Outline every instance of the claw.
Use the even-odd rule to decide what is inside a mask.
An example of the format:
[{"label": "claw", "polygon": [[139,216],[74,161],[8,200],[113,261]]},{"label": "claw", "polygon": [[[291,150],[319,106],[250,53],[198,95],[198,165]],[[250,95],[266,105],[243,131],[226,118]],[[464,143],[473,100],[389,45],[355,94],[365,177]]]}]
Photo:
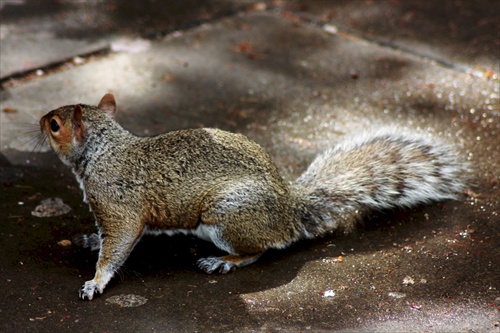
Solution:
[{"label": "claw", "polygon": [[203,270],[207,273],[210,274],[216,271],[222,274],[226,274],[232,270],[236,269],[237,266],[233,263],[229,261],[222,260],[222,257],[209,257],[207,258],[202,258],[197,261],[198,267]]},{"label": "claw", "polygon": [[85,282],[85,284],[80,288],[79,293],[79,298],[83,299],[83,300],[87,299],[89,301],[93,299],[94,295],[98,293],[99,291],[96,285],[92,280],[89,281]]}]

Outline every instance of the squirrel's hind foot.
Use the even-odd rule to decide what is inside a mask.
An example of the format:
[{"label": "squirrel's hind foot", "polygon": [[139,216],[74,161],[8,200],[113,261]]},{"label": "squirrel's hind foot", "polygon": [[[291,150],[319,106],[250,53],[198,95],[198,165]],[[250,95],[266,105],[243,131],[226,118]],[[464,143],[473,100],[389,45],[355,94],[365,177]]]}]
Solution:
[{"label": "squirrel's hind foot", "polygon": [[210,274],[216,271],[222,274],[225,274],[236,268],[235,264],[229,261],[225,261],[221,259],[223,257],[209,257],[207,258],[202,258],[197,261],[198,267],[207,273]]},{"label": "squirrel's hind foot", "polygon": [[230,255],[219,257],[214,257],[202,258],[197,261],[198,267],[207,273],[210,274],[217,271],[222,274],[226,274],[235,269],[241,267],[248,265],[255,262],[262,254],[258,254],[256,255],[242,256],[234,255]]}]

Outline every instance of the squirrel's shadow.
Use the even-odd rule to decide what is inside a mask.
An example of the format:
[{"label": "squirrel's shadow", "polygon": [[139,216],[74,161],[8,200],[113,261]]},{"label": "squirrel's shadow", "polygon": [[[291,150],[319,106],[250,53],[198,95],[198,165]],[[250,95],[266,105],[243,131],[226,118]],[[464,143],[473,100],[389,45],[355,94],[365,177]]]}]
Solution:
[{"label": "squirrel's shadow", "polygon": [[[316,279],[329,279],[334,281],[333,289],[340,285],[348,285],[352,282],[351,259],[358,256],[356,264],[363,266],[363,271],[373,268],[371,260],[379,261],[385,254],[396,255],[407,244],[415,244],[438,230],[446,230],[450,225],[442,220],[443,211],[450,211],[459,204],[450,202],[419,206],[413,209],[378,212],[367,217],[358,231],[348,235],[337,233],[314,240],[298,242],[285,250],[268,250],[256,263],[236,270],[228,274],[207,274],[195,266],[198,258],[224,254],[211,244],[191,236],[178,235],[145,236],[138,244],[124,265],[107,286],[103,294],[93,300],[92,307],[101,308],[108,298],[118,295],[139,295],[147,298],[148,302],[140,308],[141,313],[154,313],[158,317],[194,329],[205,330],[229,322],[258,326],[266,324],[266,311],[290,311],[298,301],[313,306],[318,312],[312,316],[318,318],[346,302],[366,301],[363,295],[358,295],[354,286],[348,294],[349,300],[343,298],[333,302],[322,302],[318,294],[326,290],[315,290],[307,301],[295,299],[285,305],[273,298],[287,299],[287,285],[311,280],[314,286],[321,285]],[[70,260],[83,279],[87,280],[93,276],[98,253],[75,248]],[[338,311],[343,314],[344,321],[355,320],[349,317],[352,312],[340,307]],[[425,270],[425,274],[434,275],[436,268],[417,266],[416,270]],[[323,259],[334,259],[343,256],[343,262],[331,264],[323,263]],[[318,269],[321,265],[330,266],[324,270],[311,272],[310,269]],[[282,304],[285,308],[276,310],[276,304]],[[200,318],[200,322],[192,322],[193,317]],[[321,276],[322,272],[334,276]],[[389,263],[391,268],[398,263]]]},{"label": "squirrel's shadow", "polygon": [[[311,261],[348,256],[353,252],[357,254],[377,251],[393,247],[394,243],[399,243],[416,236],[416,231],[423,226],[416,219],[424,220],[422,212],[428,210],[430,206],[422,206],[409,210],[396,210],[374,213],[365,220],[360,230],[345,235],[339,231],[318,239],[301,241],[283,250],[269,250],[254,264],[234,270],[228,274],[206,274],[196,266],[196,261],[204,257],[225,255],[211,243],[200,240],[193,236],[176,235],[144,236],[135,248],[122,268],[106,289],[106,293],[112,293],[114,288],[124,288],[133,290],[134,280],[163,280],[162,285],[168,285],[173,276],[182,276],[184,282],[175,277],[174,283],[180,288],[190,285],[201,285],[212,282],[221,288],[219,295],[225,295],[229,298],[237,295],[257,292],[279,287],[288,283],[295,279],[304,265]],[[338,263],[338,269],[342,270],[342,263]],[[231,295],[221,292],[231,290]],[[94,269],[93,262],[87,269]],[[432,228],[428,224],[424,229]]]}]

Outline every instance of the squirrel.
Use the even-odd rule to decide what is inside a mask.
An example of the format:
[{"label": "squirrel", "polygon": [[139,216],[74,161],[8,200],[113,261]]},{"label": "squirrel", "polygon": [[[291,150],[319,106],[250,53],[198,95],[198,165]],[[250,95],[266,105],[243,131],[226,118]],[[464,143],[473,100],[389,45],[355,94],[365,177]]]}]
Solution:
[{"label": "squirrel", "polygon": [[466,164],[460,160],[452,147],[416,133],[399,133],[395,130],[360,136],[339,144],[319,154],[302,175],[292,184],[285,182],[263,147],[242,135],[211,128],[178,130],[151,137],[134,136],[114,120],[117,108],[114,96],[106,93],[96,107],[83,104],[63,106],[48,113],[40,119],[40,127],[44,138],[61,160],[71,168],[96,219],[98,233],[82,237],[81,244],[99,251],[94,279],[85,282],[79,291],[79,298],[91,300],[97,293],[102,294],[106,285],[124,262],[144,234],[191,234],[213,243],[228,255],[197,260],[198,266],[207,273],[218,272],[223,273],[253,263],[268,249],[282,249],[301,239],[312,239],[336,230],[353,230],[358,220],[371,211],[410,207],[429,202],[458,198],[466,184]]}]

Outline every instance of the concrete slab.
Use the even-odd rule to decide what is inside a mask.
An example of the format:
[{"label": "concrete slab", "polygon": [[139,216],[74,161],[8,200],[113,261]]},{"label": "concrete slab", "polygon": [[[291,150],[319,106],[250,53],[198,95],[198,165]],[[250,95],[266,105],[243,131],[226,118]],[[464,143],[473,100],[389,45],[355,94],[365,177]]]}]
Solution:
[{"label": "concrete slab", "polygon": [[0,28],[0,40],[1,44],[0,53],[0,78],[5,78],[14,74],[37,69],[56,62],[99,50],[107,47],[109,43],[106,36],[80,36],[76,38],[70,34],[71,29],[84,26],[88,28],[94,24],[95,20],[85,22],[89,17],[74,14],[84,12],[85,8],[93,8],[97,11],[99,6],[92,7],[81,4],[76,6],[62,3],[47,1],[14,2],[6,1],[0,10],[2,21]]},{"label": "concrete slab", "polygon": [[54,1],[46,0],[36,1],[22,0],[12,1],[4,0],[0,8],[0,44],[0,79],[5,79],[12,75],[42,68],[77,57],[74,65],[80,64],[82,55],[86,55],[111,48],[114,42],[120,42],[124,37],[133,38],[143,37],[152,38],[175,29],[183,28],[221,15],[225,15],[247,5],[251,1],[176,1],[144,2],[138,3],[122,0],[100,1]]},{"label": "concrete slab", "polygon": [[[1,92],[1,112],[0,208],[0,269],[2,281],[0,289],[6,301],[0,308],[0,331],[210,331],[214,332],[379,331],[498,331],[500,298],[498,246],[500,198],[500,125],[498,81],[494,78],[476,77],[408,53],[357,38],[351,34],[333,33],[281,10],[249,11],[141,44],[140,52],[122,51],[72,69],[35,79]],[[77,300],[77,291],[83,281],[92,277],[96,255],[58,242],[93,230],[93,222],[72,174],[50,153],[32,152],[33,147],[21,144],[33,138],[39,116],[63,104],[94,103],[107,91],[115,93],[119,107],[118,121],[135,134],[149,135],[186,127],[214,126],[246,134],[267,148],[286,179],[294,179],[319,151],[353,133],[392,124],[452,140],[473,163],[474,188],[464,200],[430,205],[410,210],[375,214],[357,234],[301,243],[286,251],[271,251],[253,265],[224,276],[206,275],[193,266],[196,259],[216,251],[211,245],[188,237],[145,238],[102,296],[89,303]],[[60,217],[38,218],[30,215],[42,198],[61,197],[74,210]],[[124,307],[116,304],[116,296],[133,295],[130,302],[138,307]]]},{"label": "concrete slab", "polygon": [[297,1],[284,1],[282,9],[291,11],[305,18],[312,18],[317,21],[335,25],[340,29],[351,32],[384,45],[401,49],[414,54],[439,61],[444,65],[489,78],[498,77],[500,68],[500,38],[497,32],[500,30],[498,15],[500,11],[500,3],[494,0],[468,1],[442,1],[437,4],[429,1],[334,1]]}]

